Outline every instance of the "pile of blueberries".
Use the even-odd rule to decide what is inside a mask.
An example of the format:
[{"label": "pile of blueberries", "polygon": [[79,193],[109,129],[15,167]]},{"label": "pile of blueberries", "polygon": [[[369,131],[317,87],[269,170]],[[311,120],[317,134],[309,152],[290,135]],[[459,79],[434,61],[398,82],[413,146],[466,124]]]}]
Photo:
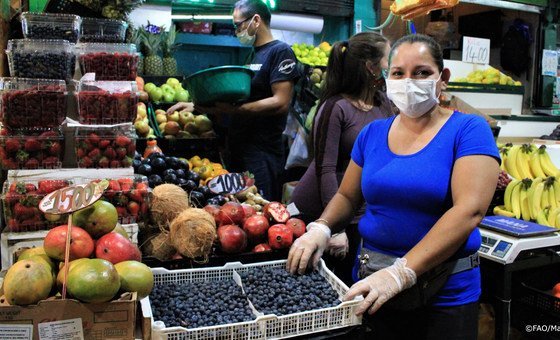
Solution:
[{"label": "pile of blueberries", "polygon": [[150,300],[154,319],[163,321],[166,327],[182,326],[188,328],[194,328],[249,321],[254,320],[255,316],[250,308],[246,297],[239,286],[232,280],[223,280],[225,281],[203,282],[171,283],[155,285],[150,295]]},{"label": "pile of blueberries", "polygon": [[247,272],[240,275],[242,280],[245,291],[250,300],[258,311],[267,314],[283,315],[337,306],[341,303],[338,294],[325,279],[318,272],[314,272],[303,275],[292,275],[283,268],[264,268],[250,268]]},{"label": "pile of blueberries", "polygon": [[76,60],[75,55],[66,52],[56,53],[40,52],[42,53],[30,53],[14,51],[13,54],[13,61],[14,77],[31,78],[56,79],[72,79]]},{"label": "pile of blueberries", "polygon": [[76,43],[78,39],[78,29],[71,29],[67,27],[63,27],[47,25],[41,25],[31,24],[28,29],[27,37],[33,39],[59,39],[68,40],[69,42]]}]

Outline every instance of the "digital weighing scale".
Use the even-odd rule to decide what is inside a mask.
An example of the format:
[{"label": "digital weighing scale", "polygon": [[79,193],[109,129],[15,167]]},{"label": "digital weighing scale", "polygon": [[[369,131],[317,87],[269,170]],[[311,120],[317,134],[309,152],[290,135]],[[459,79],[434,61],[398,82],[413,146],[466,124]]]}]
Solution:
[{"label": "digital weighing scale", "polygon": [[502,216],[486,216],[481,222],[479,226],[482,239],[482,244],[478,252],[480,256],[489,260],[504,264],[510,264],[520,257],[532,256],[535,252],[540,250],[550,252],[553,247],[560,247],[560,230],[534,223]]}]

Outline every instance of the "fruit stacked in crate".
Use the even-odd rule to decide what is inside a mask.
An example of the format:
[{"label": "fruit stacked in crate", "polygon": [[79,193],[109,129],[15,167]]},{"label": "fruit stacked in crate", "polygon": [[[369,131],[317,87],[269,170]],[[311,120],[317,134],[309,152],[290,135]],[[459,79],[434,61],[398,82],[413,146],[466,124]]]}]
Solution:
[{"label": "fruit stacked in crate", "polygon": [[134,81],[137,75],[138,57],[136,49],[136,45],[132,44],[106,43],[80,43],[77,48],[77,52],[82,75],[89,73],[95,73],[96,80],[110,80],[121,81],[125,80]]},{"label": "fruit stacked in crate", "polygon": [[136,149],[136,141],[137,137],[134,131],[132,124],[110,126],[106,125],[86,125],[76,128],[75,135],[75,139],[76,159],[80,168],[122,168],[131,167]]},{"label": "fruit stacked in crate", "polygon": [[108,19],[90,18],[84,17],[82,20],[82,33],[80,38],[80,42],[115,43],[124,43],[128,26],[127,22],[119,20]]},{"label": "fruit stacked in crate", "polygon": [[3,169],[52,169],[61,167],[64,147],[64,138],[60,130],[56,129],[51,130],[37,129],[33,129],[16,131],[3,128],[0,133],[0,167]]},{"label": "fruit stacked in crate", "polygon": [[72,184],[70,180],[50,179],[44,179],[42,180],[23,180],[5,181],[2,192],[3,214],[6,226],[5,231],[14,232],[24,232],[48,229],[56,225],[66,223],[67,215],[58,215],[46,214],[39,210],[39,203],[46,195],[56,190],[63,188]]}]

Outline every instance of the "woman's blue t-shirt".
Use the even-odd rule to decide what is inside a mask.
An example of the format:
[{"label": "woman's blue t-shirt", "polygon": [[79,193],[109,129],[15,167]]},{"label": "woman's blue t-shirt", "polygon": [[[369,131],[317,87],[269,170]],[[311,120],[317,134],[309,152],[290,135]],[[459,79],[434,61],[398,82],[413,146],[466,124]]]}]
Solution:
[{"label": "woman's blue t-shirt", "polygon": [[[465,114],[455,111],[432,140],[422,150],[410,155],[396,155],[388,148],[388,133],[395,117],[374,121],[364,128],[357,138],[352,151],[352,160],[362,168],[361,188],[367,204],[365,214],[359,223],[359,230],[363,240],[363,245],[369,249],[401,258],[422,239],[446,211],[452,207],[451,178],[454,162],[461,157],[471,155],[488,155],[500,162],[499,153],[490,128],[484,119],[475,115]],[[436,297],[434,306],[449,306],[460,305],[477,301],[480,294],[480,272],[479,267],[451,275],[447,283]],[[453,257],[455,259],[470,255],[478,251],[481,243],[480,233],[477,227]],[[354,269],[354,278],[357,282],[357,262]]]}]

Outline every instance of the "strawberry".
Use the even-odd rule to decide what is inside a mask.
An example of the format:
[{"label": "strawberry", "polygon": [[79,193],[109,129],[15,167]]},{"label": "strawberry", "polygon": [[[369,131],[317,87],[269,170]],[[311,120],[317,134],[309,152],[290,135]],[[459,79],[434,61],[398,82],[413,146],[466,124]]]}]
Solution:
[{"label": "strawberry", "polygon": [[42,227],[41,219],[40,215],[30,216],[29,218],[24,220],[20,223],[20,227],[24,227],[26,231],[33,231],[36,229],[40,229],[40,227]]},{"label": "strawberry", "polygon": [[25,189],[26,193],[28,193],[33,192],[37,190],[37,188],[34,184],[30,183],[25,183]]},{"label": "strawberry", "polygon": [[121,188],[120,189],[120,185],[117,180],[109,180],[109,184],[103,195],[109,199],[113,198],[116,194],[120,192]]},{"label": "strawberry", "polygon": [[95,148],[88,153],[88,157],[89,157],[94,161],[96,161],[100,159],[101,155],[101,153],[99,149],[97,148]]},{"label": "strawberry", "polygon": [[104,156],[100,158],[98,162],[98,167],[101,168],[108,168],[109,166],[110,161],[109,160],[107,157]]},{"label": "strawberry", "polygon": [[111,143],[111,141],[104,139],[105,140],[100,140],[98,144],[99,148],[103,149],[109,147]]},{"label": "strawberry", "polygon": [[20,143],[19,139],[15,138],[8,138],[5,143],[5,151],[9,153],[13,153],[19,151],[21,146],[20,147]]},{"label": "strawberry", "polygon": [[33,210],[29,210],[29,208],[18,202],[14,206],[13,211],[13,215],[17,217],[18,219],[22,220],[33,216]]},{"label": "strawberry", "polygon": [[3,160],[2,161],[2,167],[6,169],[15,169],[19,168],[19,167],[18,163],[11,159],[5,159]]},{"label": "strawberry", "polygon": [[53,156],[59,156],[62,148],[60,142],[51,142],[49,146],[48,147],[48,153]]},{"label": "strawberry", "polygon": [[76,156],[78,160],[79,159],[83,158],[86,154],[86,152],[84,148],[77,148],[76,152]]},{"label": "strawberry", "polygon": [[22,150],[18,150],[16,154],[16,160],[20,163],[26,163],[29,158],[29,154],[26,152]]},{"label": "strawberry", "polygon": [[38,192],[41,194],[47,194],[57,190],[65,187],[69,185],[68,181],[64,180],[42,180],[38,182]]},{"label": "strawberry", "polygon": [[12,205],[18,202],[24,197],[23,195],[16,192],[7,192],[5,196],[5,201],[10,205]]},{"label": "strawberry", "polygon": [[117,160],[111,160],[110,163],[109,167],[112,168],[120,168],[120,162]]},{"label": "strawberry", "polygon": [[39,168],[39,162],[37,159],[33,158],[29,158],[25,164],[24,163],[24,168],[29,169],[35,169]]},{"label": "strawberry", "polygon": [[41,150],[41,144],[37,138],[33,137],[30,137],[25,141],[24,146],[25,151],[30,152],[35,152]]},{"label": "strawberry", "polygon": [[132,157],[134,156],[136,149],[136,145],[134,143],[130,143],[127,148],[127,155],[128,155]]},{"label": "strawberry", "polygon": [[46,131],[40,134],[39,137],[42,138],[59,137],[59,135],[56,131],[50,130],[48,131]]},{"label": "strawberry", "polygon": [[17,232],[21,231],[20,228],[19,223],[16,219],[12,218],[10,219],[9,219],[7,223],[7,227],[9,231]]},{"label": "strawberry", "polygon": [[124,158],[121,162],[122,167],[131,167],[132,165],[132,158],[127,156],[127,157]]},{"label": "strawberry", "polygon": [[119,218],[121,218],[127,216],[128,214],[126,207],[116,206],[116,208]]},{"label": "strawberry", "polygon": [[78,162],[79,167],[84,168],[89,168],[93,167],[93,162],[90,157],[84,156],[86,157],[81,158]]},{"label": "strawberry", "polygon": [[99,144],[100,138],[97,134],[93,133],[90,133],[87,137],[86,141],[88,141],[93,145],[97,146]]},{"label": "strawberry", "polygon": [[141,209],[140,210],[142,215],[146,215],[148,212],[149,207],[147,203],[145,202],[144,201],[141,205]]},{"label": "strawberry", "polygon": [[60,161],[58,157],[52,156],[51,156],[42,160],[41,163],[44,169],[45,168],[56,168],[59,164]]},{"label": "strawberry", "polygon": [[129,193],[131,190],[133,186],[133,179],[131,178],[121,178],[117,180],[121,187],[121,190],[125,193]]},{"label": "strawberry", "polygon": [[115,206],[119,206],[123,207],[127,206],[128,202],[129,202],[128,197],[122,194],[120,194],[116,197],[115,202]]},{"label": "strawberry", "polygon": [[6,128],[1,128],[0,131],[0,136],[8,136],[9,134],[9,130]]},{"label": "strawberry", "polygon": [[104,157],[105,156],[111,160],[115,158],[116,156],[116,151],[111,147],[107,147],[103,153]]},{"label": "strawberry", "polygon": [[131,139],[123,135],[120,135],[116,137],[115,141],[116,145],[120,146],[121,147],[126,147],[131,143]]},{"label": "strawberry", "polygon": [[136,202],[132,201],[130,201],[127,206],[129,213],[135,217],[137,217],[139,213],[140,209],[140,205]]},{"label": "strawberry", "polygon": [[127,153],[127,149],[123,147],[120,147],[116,149],[116,155],[117,159],[122,159],[126,157]]}]

